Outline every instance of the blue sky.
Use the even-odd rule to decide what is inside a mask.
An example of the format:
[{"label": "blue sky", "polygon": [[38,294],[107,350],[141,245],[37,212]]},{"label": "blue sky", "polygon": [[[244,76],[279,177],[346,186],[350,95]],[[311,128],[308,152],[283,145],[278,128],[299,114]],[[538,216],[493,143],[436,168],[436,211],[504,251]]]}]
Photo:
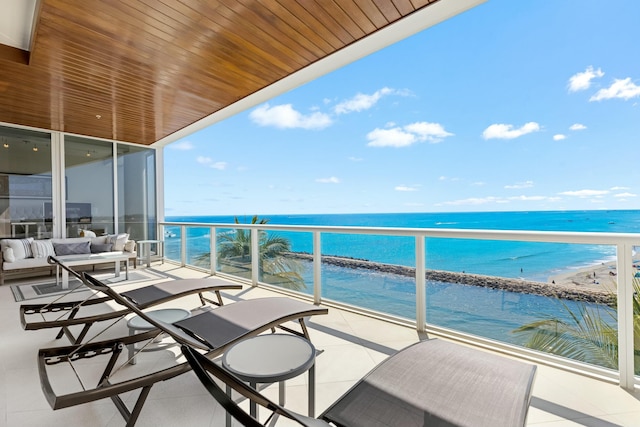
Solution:
[{"label": "blue sky", "polygon": [[165,149],[165,215],[223,215],[406,212],[517,211],[583,209],[640,209],[640,2],[636,0],[601,2],[586,0],[488,0],[490,1],[414,36],[222,122],[168,145]]}]

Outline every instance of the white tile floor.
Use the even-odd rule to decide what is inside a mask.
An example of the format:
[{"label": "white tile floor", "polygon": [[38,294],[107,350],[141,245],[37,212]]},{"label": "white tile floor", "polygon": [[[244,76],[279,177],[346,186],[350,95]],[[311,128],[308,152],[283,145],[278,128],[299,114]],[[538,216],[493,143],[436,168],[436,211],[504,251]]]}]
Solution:
[{"label": "white tile floor", "polygon": [[[126,425],[109,399],[55,411],[50,408],[41,391],[36,365],[37,349],[66,344],[66,340],[55,341],[53,330],[25,331],[21,329],[18,313],[19,304],[14,301],[9,285],[0,287],[0,341],[2,350],[0,354],[0,427],[46,426],[51,427],[98,426],[113,427]],[[322,351],[316,361],[316,412],[319,413],[377,364],[396,350],[417,341],[419,335],[413,330],[332,308],[327,316],[316,316],[310,320],[310,332],[314,345]],[[607,427],[620,426],[640,426],[640,392],[632,394],[614,385],[544,366],[539,366],[527,425],[556,427],[571,426]],[[189,426],[224,426],[224,413],[205,392],[191,372],[154,386],[136,424],[140,427]],[[120,372],[124,375],[146,369],[154,370],[175,362],[178,349],[140,354],[137,365],[124,367]],[[306,374],[287,382],[287,407],[305,414],[307,406]],[[167,264],[153,264],[152,269],[177,277],[205,277],[200,273]],[[245,289],[233,295],[226,295],[231,300],[238,298],[251,298],[272,294],[264,289]],[[128,333],[123,321],[104,334],[117,336]],[[186,309],[197,306],[196,296],[181,300]],[[95,372],[95,364],[90,360],[82,366],[81,373]],[[264,393],[277,400],[277,385],[266,388]],[[126,396],[129,404],[136,398],[131,393]],[[277,425],[292,425],[280,421]]]}]

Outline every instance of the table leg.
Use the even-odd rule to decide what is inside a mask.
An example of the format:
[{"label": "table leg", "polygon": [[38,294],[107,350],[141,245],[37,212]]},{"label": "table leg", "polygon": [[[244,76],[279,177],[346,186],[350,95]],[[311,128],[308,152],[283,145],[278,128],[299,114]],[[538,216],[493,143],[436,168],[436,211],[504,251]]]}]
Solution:
[{"label": "table leg", "polygon": [[128,269],[129,271],[129,258],[127,257],[125,261],[125,279],[128,280],[129,280]]},{"label": "table leg", "polygon": [[[252,400],[250,403],[250,415],[256,419],[258,419],[258,411],[257,404]],[[250,386],[256,390],[257,390],[257,384],[254,382],[250,382]]]},{"label": "table leg", "polygon": [[[231,427],[232,418],[228,411],[225,416],[226,418],[226,427]],[[232,398],[232,390],[230,386],[228,384],[226,387],[226,394],[230,397],[228,398]]]},{"label": "table leg", "polygon": [[118,261],[115,261],[115,267],[114,265],[115,273],[115,277],[119,277],[120,275],[120,260],[116,260]]},{"label": "table leg", "polygon": [[285,404],[285,383],[284,381],[280,381],[279,384],[279,404],[280,406],[284,406]]},{"label": "table leg", "polygon": [[308,372],[308,382],[309,380],[308,389],[308,416],[314,418],[315,416],[315,363],[311,367]]},{"label": "table leg", "polygon": [[[68,289],[69,279],[69,275],[67,270],[63,268],[62,270],[61,268],[61,288],[64,289]],[[61,267],[57,266],[57,269],[60,270],[60,268]]]},{"label": "table leg", "polygon": [[[134,365],[138,362],[136,362],[135,353],[135,344],[131,344],[127,346],[128,348],[128,352],[129,364]],[[136,331],[135,329],[129,329],[129,335],[135,335]]]}]

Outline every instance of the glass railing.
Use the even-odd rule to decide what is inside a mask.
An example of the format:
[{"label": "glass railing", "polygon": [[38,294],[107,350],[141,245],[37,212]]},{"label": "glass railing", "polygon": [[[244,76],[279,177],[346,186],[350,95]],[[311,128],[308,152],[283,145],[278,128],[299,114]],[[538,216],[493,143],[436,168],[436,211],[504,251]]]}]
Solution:
[{"label": "glass railing", "polygon": [[[564,364],[597,375],[619,380],[627,389],[640,380],[640,302],[633,288],[634,276],[640,267],[633,258],[635,246],[640,246],[640,236],[633,234],[607,233],[565,233],[506,231],[296,226],[255,224],[167,223],[163,223],[165,240],[165,257],[184,266],[206,270],[213,274],[230,275],[253,285],[269,285],[310,295],[314,301],[358,309],[404,323],[413,323],[419,331],[430,331],[513,351],[524,351],[551,362]],[[581,265],[590,269],[570,269]]]}]

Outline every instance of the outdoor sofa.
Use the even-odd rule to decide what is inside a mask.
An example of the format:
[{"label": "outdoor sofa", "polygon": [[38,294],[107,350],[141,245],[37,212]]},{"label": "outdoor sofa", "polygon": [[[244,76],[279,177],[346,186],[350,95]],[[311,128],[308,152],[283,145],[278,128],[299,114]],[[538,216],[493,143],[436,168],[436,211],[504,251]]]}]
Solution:
[{"label": "outdoor sofa", "polygon": [[[4,285],[5,277],[12,275],[31,274],[53,274],[56,266],[49,264],[47,260],[48,256],[55,256],[61,261],[72,259],[80,254],[92,256],[98,256],[108,254],[129,254],[129,260],[133,261],[134,269],[137,265],[136,241],[129,239],[129,235],[125,233],[90,237],[41,239],[37,240],[32,238],[14,239],[0,239],[0,285]],[[89,259],[86,265],[92,265]]]}]

